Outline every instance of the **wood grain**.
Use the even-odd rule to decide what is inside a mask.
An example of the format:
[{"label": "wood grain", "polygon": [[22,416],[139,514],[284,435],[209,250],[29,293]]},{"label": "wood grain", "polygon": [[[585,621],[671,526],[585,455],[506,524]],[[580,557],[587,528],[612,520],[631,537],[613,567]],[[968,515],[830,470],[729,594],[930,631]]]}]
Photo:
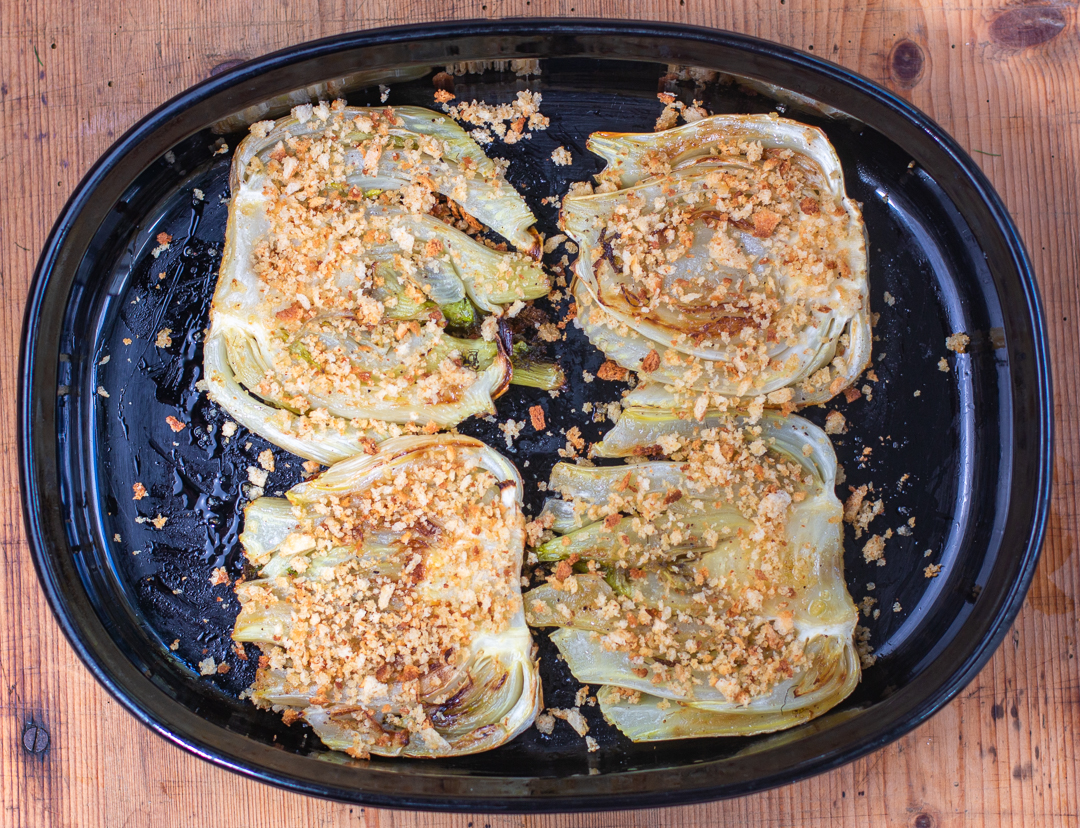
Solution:
[{"label": "wood grain", "polygon": [[[807,0],[645,0],[444,0],[440,4],[281,0],[263,5],[244,0],[158,0],[69,3],[58,0],[0,0],[0,179],[7,195],[0,204],[0,397],[3,405],[0,480],[3,575],[0,596],[0,826],[63,826],[244,828],[263,825],[467,828],[518,826],[819,826],[1077,825],[1080,820],[1080,675],[1076,599],[1080,573],[1077,468],[1080,458],[1080,336],[1080,34],[1075,3],[1041,0],[1030,3]],[[974,154],[1010,207],[1034,259],[1048,316],[1056,379],[1056,485],[1049,536],[1030,596],[1003,647],[963,695],[920,729],[872,756],[810,781],[739,800],[677,809],[574,816],[491,817],[364,810],[287,794],[228,774],[179,751],[141,727],[100,689],[72,653],[41,597],[21,527],[14,423],[21,317],[30,275],[52,221],[80,177],[116,137],[152,108],[222,66],[309,39],[361,28],[422,21],[527,15],[634,17],[726,28],[785,43],[863,72],[923,108]]]}]

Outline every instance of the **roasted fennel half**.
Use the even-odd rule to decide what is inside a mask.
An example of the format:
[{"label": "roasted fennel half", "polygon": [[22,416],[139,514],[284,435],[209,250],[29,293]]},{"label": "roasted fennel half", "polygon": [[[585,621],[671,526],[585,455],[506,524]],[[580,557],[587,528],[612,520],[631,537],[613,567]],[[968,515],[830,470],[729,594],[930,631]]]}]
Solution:
[{"label": "roasted fennel half", "polygon": [[850,694],[860,679],[860,663],[853,637],[857,615],[843,577],[841,505],[834,492],[836,459],[826,434],[803,418],[767,413],[756,425],[740,417],[710,413],[700,423],[655,410],[630,407],[595,450],[599,457],[627,459],[621,466],[555,465],[548,488],[559,495],[547,501],[538,524],[555,535],[538,546],[538,558],[553,565],[547,581],[524,595],[528,623],[558,629],[550,636],[579,682],[603,686],[597,697],[605,718],[634,741],[764,733],[794,726],[827,711]]},{"label": "roasted fennel half", "polygon": [[827,400],[851,384],[870,360],[870,335],[865,231],[858,205],[846,196],[840,161],[822,130],[770,115],[717,115],[666,131],[646,134],[595,133],[587,147],[607,161],[594,193],[564,198],[561,225],[580,247],[573,289],[580,323],[592,342],[623,367],[637,371],[652,389],[641,399],[653,404],[703,409],[760,400],[761,404],[792,407]]},{"label": "roasted fennel half", "polygon": [[[361,109],[339,103],[297,107],[290,118],[257,123],[236,151],[231,170],[231,193],[225,250],[204,350],[205,378],[210,395],[240,423],[295,454],[327,464],[360,453],[368,442],[396,431],[375,424],[392,423],[435,429],[451,427],[472,414],[493,412],[493,401],[512,380],[512,352],[498,316],[549,291],[549,279],[534,258],[540,250],[531,212],[494,163],[458,125],[444,115],[418,108]],[[497,232],[518,250],[484,237],[484,228]],[[557,371],[539,378],[523,375],[525,383],[555,381]],[[454,225],[480,229],[470,235]]]},{"label": "roasted fennel half", "polygon": [[248,562],[258,576],[236,586],[241,608],[232,637],[238,642],[254,642],[264,651],[250,696],[255,705],[283,712],[287,722],[303,719],[328,747],[360,758],[369,755],[432,757],[463,755],[494,748],[531,725],[541,703],[539,676],[523,614],[520,587],[524,534],[521,479],[514,467],[499,454],[471,437],[441,435],[387,439],[375,455],[355,457],[288,491],[286,499],[262,497],[248,505],[241,542]]}]

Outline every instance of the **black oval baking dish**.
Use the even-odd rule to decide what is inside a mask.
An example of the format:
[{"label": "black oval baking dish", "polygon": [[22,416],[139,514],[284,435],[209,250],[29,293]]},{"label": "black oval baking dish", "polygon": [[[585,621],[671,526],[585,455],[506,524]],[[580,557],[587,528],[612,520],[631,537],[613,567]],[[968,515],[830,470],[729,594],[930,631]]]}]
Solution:
[{"label": "black oval baking dish", "polygon": [[[652,23],[518,20],[409,27],[359,33],[306,44],[241,65],[184,92],[137,124],[105,154],[76,189],[48,239],[33,282],[25,319],[19,417],[23,503],[32,552],[48,600],[82,661],[132,714],[169,740],[223,767],[300,792],[377,806],[494,811],[557,811],[668,805],[744,794],[834,768],[900,737],[946,704],[986,663],[1019,610],[1035,568],[1047,518],[1051,452],[1050,368],[1035,278],[1017,233],[999,198],[973,161],[926,116],[872,83],[839,67],[779,46],[730,33]],[[878,658],[853,696],[828,715],[780,735],[634,745],[584,707],[598,751],[562,724],[549,737],[532,730],[491,753],[447,761],[353,760],[323,751],[310,732],[237,700],[254,669],[228,646],[236,599],[206,579],[218,565],[237,575],[245,468],[267,444],[241,430],[227,446],[219,438],[223,415],[198,392],[202,335],[223,239],[229,164],[241,117],[272,117],[314,94],[376,105],[381,81],[390,87],[389,104],[432,105],[432,74],[461,61],[496,62],[455,78],[458,99],[506,100],[525,87],[541,93],[551,127],[512,147],[495,145],[547,234],[554,233],[555,206],[545,200],[599,169],[583,142],[594,129],[650,130],[659,111],[658,88],[721,112],[779,112],[823,127],[842,159],[849,194],[863,203],[870,240],[872,305],[878,313],[873,374],[864,397],[838,406],[851,424],[836,446],[850,486],[872,482],[886,509],[873,531],[893,528],[885,568],[865,564],[854,537],[847,538],[846,569],[852,595],[876,597],[881,613],[863,618]],[[584,413],[588,405],[619,399],[618,383],[581,381],[602,359],[575,329],[558,353],[572,384],[558,400],[519,388],[500,400],[500,420],[542,400],[553,428],[521,439],[508,454],[531,480],[545,480],[563,439],[554,432],[575,423],[593,440],[607,427]],[[571,707],[577,686],[540,635],[547,706]],[[282,490],[298,479],[299,466],[281,451],[267,490]],[[462,428],[503,449],[497,424],[480,420]],[[944,338],[960,330],[972,338],[965,354],[948,353]],[[559,144],[573,152],[572,167],[555,167],[549,157]],[[201,677],[197,664],[208,656],[230,670]],[[164,422],[176,412],[189,428],[175,435]],[[148,497],[133,501],[133,483],[144,482]],[[928,563],[941,564],[937,578],[923,577]],[[681,73],[670,64],[721,73]],[[159,514],[168,520],[160,530],[146,522]]]}]

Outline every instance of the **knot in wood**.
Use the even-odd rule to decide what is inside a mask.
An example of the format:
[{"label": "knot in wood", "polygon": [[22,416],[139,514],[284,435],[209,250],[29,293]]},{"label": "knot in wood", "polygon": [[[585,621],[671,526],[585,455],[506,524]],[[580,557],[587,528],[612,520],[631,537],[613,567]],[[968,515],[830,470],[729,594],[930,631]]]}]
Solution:
[{"label": "knot in wood", "polygon": [[1066,27],[1066,18],[1061,9],[1050,6],[1029,6],[1010,9],[997,16],[990,24],[989,33],[992,40],[1000,45],[1017,49],[1035,46],[1047,42],[1057,36]]},{"label": "knot in wood", "polygon": [[890,75],[894,82],[903,87],[912,87],[920,81],[925,67],[925,58],[922,48],[910,39],[904,38],[895,43],[889,57],[888,66]]}]

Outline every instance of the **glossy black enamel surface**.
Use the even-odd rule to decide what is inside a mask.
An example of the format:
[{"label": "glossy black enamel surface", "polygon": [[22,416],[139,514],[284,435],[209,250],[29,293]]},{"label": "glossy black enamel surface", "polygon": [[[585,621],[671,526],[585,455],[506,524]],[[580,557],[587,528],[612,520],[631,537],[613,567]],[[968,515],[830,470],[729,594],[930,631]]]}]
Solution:
[{"label": "glossy black enamel surface", "polygon": [[[223,766],[307,793],[385,806],[523,811],[609,808],[667,804],[742,794],[825,770],[898,738],[949,701],[984,664],[1018,611],[1037,560],[1049,500],[1050,380],[1041,315],[1031,268],[1005,210],[976,166],[927,118],[858,76],[774,45],[719,32],[633,23],[514,21],[387,30],[322,41],[240,66],[177,97],[134,128],[107,153],[74,193],[43,253],[27,310],[20,411],[24,505],[35,560],[48,598],[79,655],[103,684],[137,717],[171,740]],[[350,760],[324,753],[309,732],[237,700],[255,666],[231,651],[228,635],[238,606],[229,589],[207,582],[215,566],[237,574],[246,471],[267,443],[241,429],[226,445],[219,433],[224,414],[199,393],[201,342],[223,241],[230,153],[240,136],[214,124],[247,106],[358,71],[427,67],[391,84],[389,104],[432,105],[432,73],[452,61],[541,57],[539,78],[494,71],[457,78],[458,98],[508,101],[519,88],[542,92],[551,128],[516,146],[492,149],[511,160],[509,174],[551,235],[556,207],[541,203],[599,168],[583,144],[594,129],[649,130],[659,111],[658,85],[718,112],[781,112],[825,128],[843,161],[848,193],[863,203],[870,241],[872,307],[878,313],[871,398],[836,404],[851,426],[835,443],[850,486],[872,481],[886,508],[873,530],[915,525],[889,540],[886,567],[866,565],[849,531],[845,566],[853,597],[877,597],[881,617],[864,619],[879,657],[851,699],[820,720],[777,736],[632,745],[585,708],[600,750],[594,753],[562,722],[550,738],[531,730],[494,752],[448,761]],[[528,427],[509,455],[528,480],[545,480],[564,439],[553,431],[579,424],[588,440],[604,432],[583,407],[618,400],[620,384],[581,379],[603,360],[572,325],[555,350],[573,384],[559,397],[515,388],[499,401],[499,419],[528,420],[527,407],[541,402],[554,428],[539,436]],[[774,82],[857,117],[828,118],[778,102],[738,84],[661,81],[670,62]],[[547,706],[572,706],[576,685],[540,636]],[[280,450],[267,492],[283,491],[299,479],[299,460]],[[496,422],[468,421],[460,429],[506,449]],[[339,82],[352,104],[377,104],[378,88]],[[946,352],[944,337],[962,329],[973,340],[965,356]],[[231,667],[224,675],[201,678],[195,665],[207,655]],[[573,152],[574,166],[555,167],[549,155],[560,144]],[[161,231],[174,237],[169,249],[153,256]],[[175,434],[164,421],[172,414],[189,426]],[[923,566],[941,563],[941,576],[927,581]],[[135,480],[150,491],[140,502],[131,498]],[[172,343],[161,349],[154,340],[166,328]],[[145,520],[160,515],[169,519],[160,530]],[[821,423],[824,409],[804,412]]]}]

